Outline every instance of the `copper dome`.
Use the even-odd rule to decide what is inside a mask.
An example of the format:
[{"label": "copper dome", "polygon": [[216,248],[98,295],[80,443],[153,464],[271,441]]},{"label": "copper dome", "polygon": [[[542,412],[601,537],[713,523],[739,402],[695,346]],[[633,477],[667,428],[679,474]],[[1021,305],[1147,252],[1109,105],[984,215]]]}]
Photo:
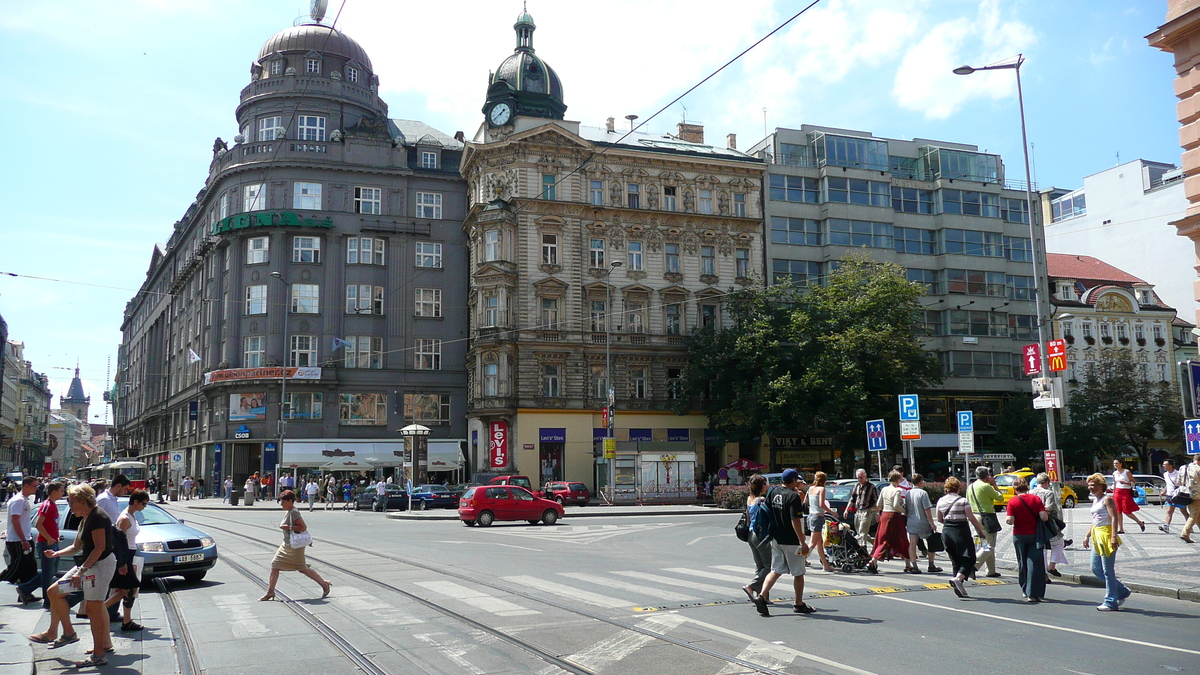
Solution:
[{"label": "copper dome", "polygon": [[357,61],[368,70],[373,71],[373,67],[365,50],[354,40],[329,26],[309,23],[291,27],[278,32],[265,43],[260,51],[259,61],[276,52],[304,52],[313,51]]}]

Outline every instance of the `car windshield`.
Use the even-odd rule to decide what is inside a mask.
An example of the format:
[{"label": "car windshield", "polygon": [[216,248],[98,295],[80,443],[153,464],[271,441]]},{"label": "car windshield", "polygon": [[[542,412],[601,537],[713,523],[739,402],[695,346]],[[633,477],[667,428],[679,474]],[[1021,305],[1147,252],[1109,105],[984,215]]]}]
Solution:
[{"label": "car windshield", "polygon": [[847,500],[853,488],[851,485],[836,485],[832,486],[827,486],[826,493],[826,500]]},{"label": "car windshield", "polygon": [[581,483],[571,483],[569,488],[573,491],[586,491],[587,489],[585,485]]},{"label": "car windshield", "polygon": [[179,521],[163,509],[153,504],[147,504],[143,510],[136,513],[135,517],[139,525],[159,525],[176,523]]},{"label": "car windshield", "polygon": [[475,488],[470,488],[461,496],[465,499],[469,499],[473,498],[475,492]]},{"label": "car windshield", "polygon": [[1003,474],[996,476],[995,480],[998,487],[1012,487],[1018,476],[1014,474]]},{"label": "car windshield", "polygon": [[449,494],[449,490],[443,486],[423,486],[422,489],[427,492],[437,494]]}]

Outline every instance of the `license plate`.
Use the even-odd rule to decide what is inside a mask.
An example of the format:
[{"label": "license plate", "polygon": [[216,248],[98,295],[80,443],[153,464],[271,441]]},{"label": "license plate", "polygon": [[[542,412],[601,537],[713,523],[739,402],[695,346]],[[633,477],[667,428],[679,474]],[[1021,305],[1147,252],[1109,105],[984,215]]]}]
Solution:
[{"label": "license plate", "polygon": [[196,554],[192,554],[175,556],[174,562],[177,563],[200,562],[204,560],[204,554],[200,553]]}]

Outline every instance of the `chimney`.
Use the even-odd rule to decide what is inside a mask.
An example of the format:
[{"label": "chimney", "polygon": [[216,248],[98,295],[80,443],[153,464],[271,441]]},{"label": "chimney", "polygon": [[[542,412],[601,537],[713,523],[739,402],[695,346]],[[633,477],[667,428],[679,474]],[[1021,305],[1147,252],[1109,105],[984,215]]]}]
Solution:
[{"label": "chimney", "polygon": [[737,150],[736,141],[736,134],[732,133],[727,134],[727,148],[733,150]]},{"label": "chimney", "polygon": [[606,121],[606,128],[608,132],[615,132],[615,121],[613,117],[608,117]]},{"label": "chimney", "polygon": [[703,125],[699,124],[680,122],[677,126],[677,137],[684,141],[704,144],[704,130]]}]

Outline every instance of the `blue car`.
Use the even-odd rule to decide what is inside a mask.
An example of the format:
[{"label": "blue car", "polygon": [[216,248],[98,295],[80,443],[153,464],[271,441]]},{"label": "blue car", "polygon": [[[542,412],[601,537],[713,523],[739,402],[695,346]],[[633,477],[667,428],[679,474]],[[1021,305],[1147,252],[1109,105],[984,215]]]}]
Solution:
[{"label": "blue car", "polygon": [[443,485],[422,485],[415,487],[412,491],[412,509],[421,510],[432,508],[457,508],[459,499],[453,492]]}]

